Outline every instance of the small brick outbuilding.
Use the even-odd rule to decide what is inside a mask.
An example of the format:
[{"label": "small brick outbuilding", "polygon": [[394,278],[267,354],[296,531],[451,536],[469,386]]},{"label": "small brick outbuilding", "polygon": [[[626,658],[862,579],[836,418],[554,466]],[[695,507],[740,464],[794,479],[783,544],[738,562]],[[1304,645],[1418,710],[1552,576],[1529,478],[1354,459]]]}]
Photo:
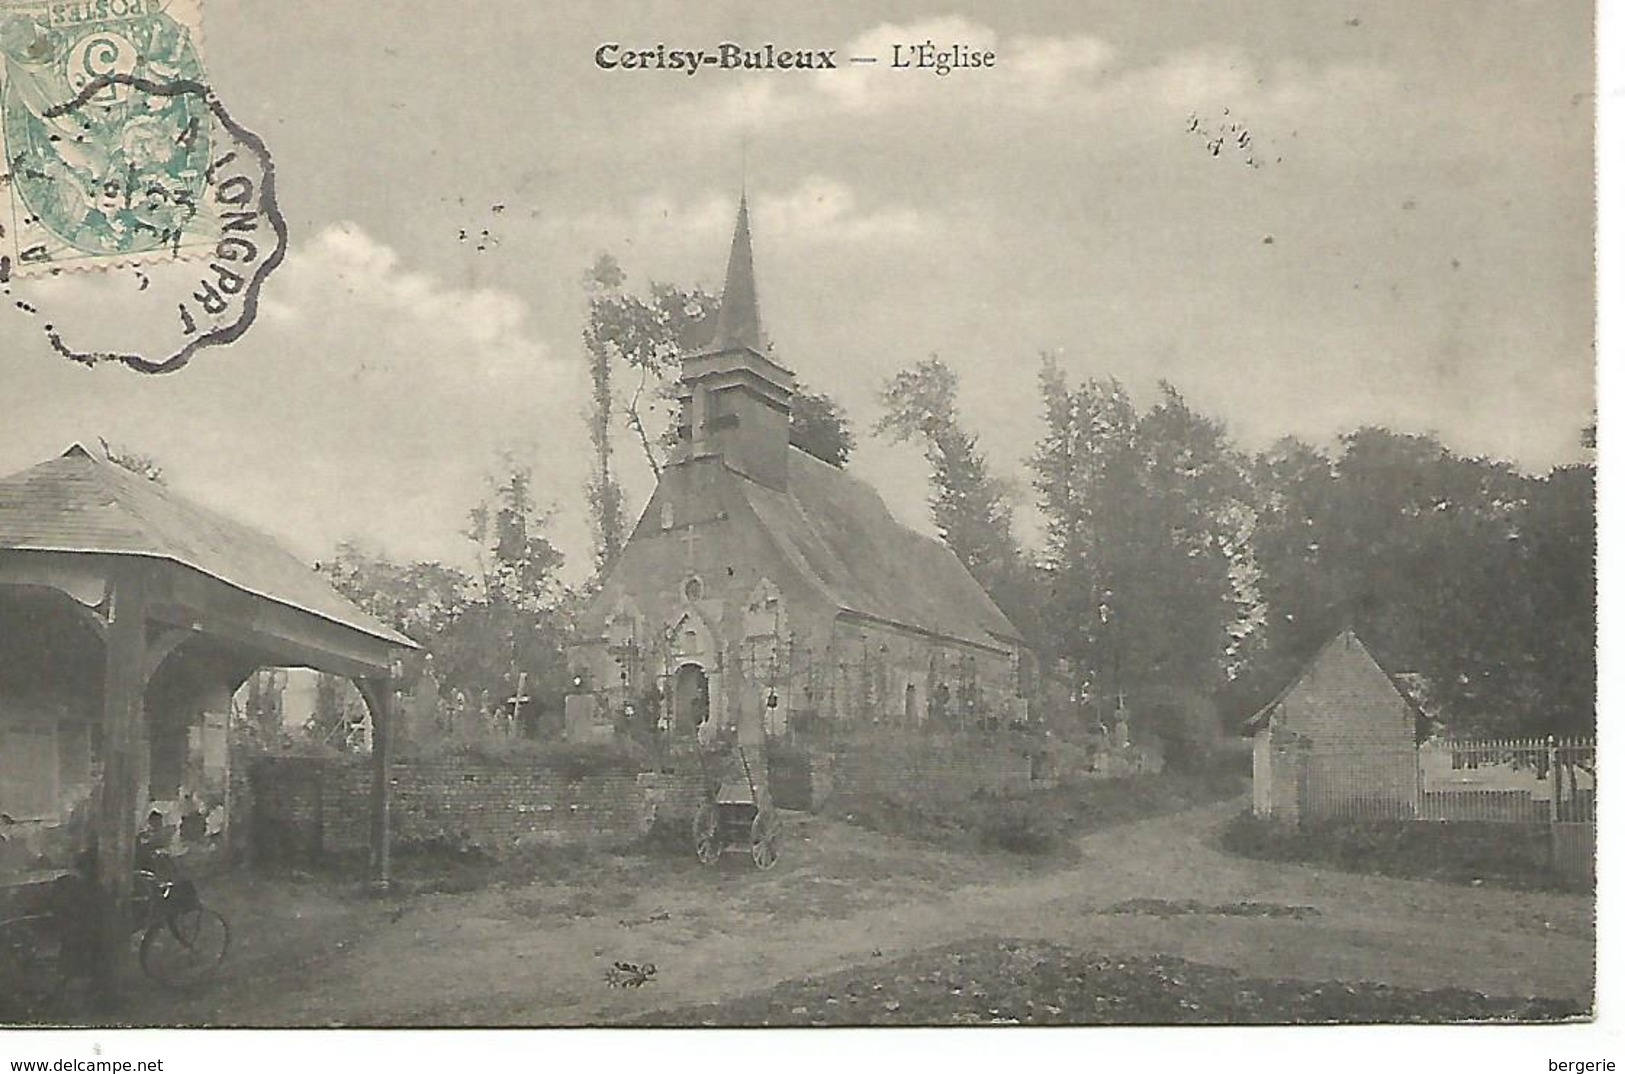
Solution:
[{"label": "small brick outbuilding", "polygon": [[1418,795],[1416,752],[1418,708],[1374,658],[1352,630],[1345,630],[1324,645],[1296,679],[1245,724],[1253,731],[1254,813],[1294,822],[1305,817],[1350,816],[1414,817]]}]

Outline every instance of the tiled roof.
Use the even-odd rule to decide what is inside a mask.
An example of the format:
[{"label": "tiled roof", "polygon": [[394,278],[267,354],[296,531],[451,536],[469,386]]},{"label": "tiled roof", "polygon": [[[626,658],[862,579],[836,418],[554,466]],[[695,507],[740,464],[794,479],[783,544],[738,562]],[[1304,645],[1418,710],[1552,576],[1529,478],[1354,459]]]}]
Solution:
[{"label": "tiled roof", "polygon": [[415,648],[415,643],[366,614],[332,588],[315,570],[265,534],[207,510],[76,445],[61,456],[0,480],[0,549],[144,556],[164,559],[196,569],[248,593],[301,610],[396,645]]},{"label": "tiled roof", "polygon": [[1321,646],[1314,657],[1266,704],[1244,721],[1242,726],[1257,731],[1268,726],[1271,717],[1280,706],[1331,652],[1334,646],[1341,642],[1345,648],[1355,648],[1367,663],[1380,670],[1396,693],[1417,717],[1425,718],[1419,706],[1408,690],[1374,658],[1352,628],[1345,627]]},{"label": "tiled roof", "polygon": [[792,447],[787,492],[780,492],[736,476],[751,506],[792,564],[839,608],[846,611],[1008,652],[1020,641],[1017,630],[946,545],[896,522],[877,492],[861,480]]}]

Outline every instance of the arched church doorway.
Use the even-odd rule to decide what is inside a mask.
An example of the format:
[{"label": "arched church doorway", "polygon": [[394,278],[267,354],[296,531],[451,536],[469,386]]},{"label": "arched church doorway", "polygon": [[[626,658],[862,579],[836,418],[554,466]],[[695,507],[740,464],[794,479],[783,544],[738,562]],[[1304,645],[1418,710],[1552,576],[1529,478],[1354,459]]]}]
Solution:
[{"label": "arched church doorway", "polygon": [[673,699],[674,703],[674,729],[679,736],[691,737],[696,733],[696,728],[709,717],[709,693],[708,678],[703,668],[693,663],[680,666],[676,676]]}]

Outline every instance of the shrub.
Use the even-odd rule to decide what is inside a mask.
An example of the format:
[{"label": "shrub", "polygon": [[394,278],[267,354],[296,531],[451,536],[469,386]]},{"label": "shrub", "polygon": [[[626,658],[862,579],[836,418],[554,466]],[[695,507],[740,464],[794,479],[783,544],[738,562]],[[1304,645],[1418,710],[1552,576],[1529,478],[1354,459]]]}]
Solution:
[{"label": "shrub", "polygon": [[1006,799],[979,803],[977,814],[971,818],[971,825],[978,841],[984,848],[997,849],[1023,855],[1046,855],[1056,852],[1064,843],[1064,826],[1059,812],[1027,799]]},{"label": "shrub", "polygon": [[1137,704],[1135,718],[1141,728],[1149,730],[1162,742],[1164,759],[1170,768],[1181,773],[1199,773],[1209,768],[1220,736],[1220,719],[1217,709],[1211,700],[1189,691],[1166,687],[1147,689]]},{"label": "shrub", "polygon": [[1547,829],[1542,825],[1460,821],[1438,822],[1363,820],[1330,820],[1307,822],[1300,827],[1244,813],[1231,822],[1221,834],[1221,846],[1230,852],[1254,858],[1322,865],[1350,871],[1458,882],[1490,881],[1521,888],[1559,888],[1575,886],[1554,875],[1550,867]]}]

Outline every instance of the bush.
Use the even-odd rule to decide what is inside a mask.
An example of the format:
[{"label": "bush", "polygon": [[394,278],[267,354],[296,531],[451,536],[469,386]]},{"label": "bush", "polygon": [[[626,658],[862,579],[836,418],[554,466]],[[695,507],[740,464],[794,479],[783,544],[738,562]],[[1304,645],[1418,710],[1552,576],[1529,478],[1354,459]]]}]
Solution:
[{"label": "bush", "polygon": [[1163,756],[1168,766],[1176,771],[1189,774],[1203,772],[1210,767],[1220,736],[1221,723],[1218,711],[1211,700],[1189,691],[1165,687],[1148,689],[1138,702],[1134,717],[1139,726],[1153,733],[1163,743]]},{"label": "bush", "polygon": [[1026,799],[1005,799],[987,803],[971,818],[970,825],[981,847],[1025,855],[1048,855],[1056,852],[1064,843],[1065,830],[1062,818],[1058,812]]},{"label": "bush", "polygon": [[1377,820],[1315,821],[1296,826],[1244,812],[1227,826],[1219,840],[1225,850],[1247,857],[1319,865],[1355,872],[1457,882],[1488,881],[1518,888],[1573,888],[1553,873],[1550,864],[1547,829],[1543,825],[1456,821],[1381,821]]}]

